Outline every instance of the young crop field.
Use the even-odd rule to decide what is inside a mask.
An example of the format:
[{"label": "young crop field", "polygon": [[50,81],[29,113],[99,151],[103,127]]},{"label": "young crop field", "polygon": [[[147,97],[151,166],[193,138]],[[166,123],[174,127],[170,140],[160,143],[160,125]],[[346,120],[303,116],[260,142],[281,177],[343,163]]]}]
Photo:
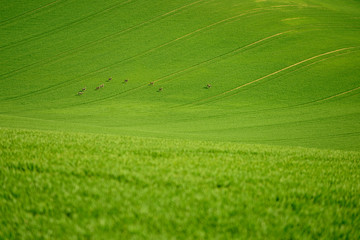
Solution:
[{"label": "young crop field", "polygon": [[283,0],[269,1],[202,0],[148,1],[143,0],[103,1],[44,0],[31,3],[27,1],[5,2],[1,3],[0,40],[1,44],[0,93],[0,126],[49,130],[60,130],[140,136],[144,136],[284,145],[352,150],[360,150],[360,98],[359,68],[360,56],[360,5],[358,1],[294,1]]},{"label": "young crop field", "polygon": [[2,187],[0,198],[0,239],[190,239],[358,239],[360,235],[359,227],[360,221],[360,152],[352,152],[264,146],[179,140],[175,140],[83,134],[1,129],[0,180]]},{"label": "young crop field", "polygon": [[232,239],[359,239],[359,215],[360,89],[360,2],[356,0],[131,0],[64,0],[0,1],[0,239]]}]

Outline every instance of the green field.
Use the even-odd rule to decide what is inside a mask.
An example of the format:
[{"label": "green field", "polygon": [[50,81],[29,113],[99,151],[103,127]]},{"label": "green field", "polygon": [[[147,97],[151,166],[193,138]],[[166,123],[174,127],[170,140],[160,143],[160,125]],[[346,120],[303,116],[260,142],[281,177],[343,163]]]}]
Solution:
[{"label": "green field", "polygon": [[10,1],[0,0],[0,216],[0,239],[108,238],[193,239],[265,238],[276,239],[358,239],[360,235],[359,186],[360,164],[360,0],[160,0],[156,1],[136,0],[64,0]]},{"label": "green field", "polygon": [[0,164],[0,179],[2,190],[0,197],[1,226],[0,239],[203,239],[359,239],[360,209],[359,195],[360,191],[360,182],[359,152],[352,152],[237,144],[129,137],[1,129],[0,133],[2,150],[0,156],[3,160]]}]

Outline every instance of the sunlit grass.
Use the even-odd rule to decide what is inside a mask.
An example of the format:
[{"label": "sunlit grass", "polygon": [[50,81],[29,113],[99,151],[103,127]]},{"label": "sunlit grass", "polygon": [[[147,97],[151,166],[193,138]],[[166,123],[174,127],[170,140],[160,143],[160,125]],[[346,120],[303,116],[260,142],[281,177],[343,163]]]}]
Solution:
[{"label": "sunlit grass", "polygon": [[0,238],[27,239],[69,239],[73,238],[110,239],[146,238],[157,239],[235,239],[280,239],[359,239],[360,233],[357,227],[360,221],[359,153],[253,145],[145,138],[19,130],[1,129],[0,152],[1,189],[0,194]]}]

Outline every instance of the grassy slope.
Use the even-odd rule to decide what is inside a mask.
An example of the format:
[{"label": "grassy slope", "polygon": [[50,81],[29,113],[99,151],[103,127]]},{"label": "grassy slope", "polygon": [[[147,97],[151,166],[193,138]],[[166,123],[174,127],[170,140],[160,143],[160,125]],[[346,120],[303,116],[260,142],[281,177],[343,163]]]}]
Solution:
[{"label": "grassy slope", "polygon": [[[38,1],[31,3],[19,1],[1,4],[0,37],[1,46],[0,81],[0,126],[18,128],[46,129],[127,135],[259,143],[354,150],[359,150],[360,142],[359,127],[359,75],[360,47],[359,18],[360,6],[358,1],[292,1],[283,0],[275,1],[189,1],[185,0],[159,1],[130,0],[126,1],[69,1]],[[75,94],[84,86],[89,88],[82,97]],[[106,86],[98,92],[93,89],[104,82]],[[105,82],[110,75],[115,79],[111,82]],[[210,89],[203,89],[209,83],[214,86]],[[151,81],[156,81],[154,86],[146,86]],[[130,80],[126,85],[122,82],[126,77]],[[158,87],[163,87],[165,91],[157,92]],[[247,83],[251,84],[235,89]]]},{"label": "grassy slope", "polygon": [[[359,225],[359,152],[250,145],[229,142],[259,143],[353,150],[360,150],[359,112],[360,6],[358,1],[317,0],[289,1],[181,0],[167,1],[123,0],[93,1],[64,0],[0,1],[0,128],[0,151],[0,238],[28,239],[81,238],[141,238],[168,239],[175,236],[181,239],[228,238],[359,239],[360,233],[355,227]],[[20,130],[12,128],[59,130],[64,133]],[[75,96],[84,85],[89,88],[83,96]],[[106,86],[98,92],[93,89],[102,83]],[[86,134],[82,133],[109,133],[116,136]],[[214,141],[197,143],[194,139]],[[137,136],[155,136],[160,138],[142,138]],[[114,78],[112,82],[105,82],[110,75]],[[214,86],[210,89],[203,88],[209,83]],[[155,81],[155,86],[148,86],[149,81]],[[188,140],[171,140],[172,138],[193,139]],[[164,91],[156,92],[162,86]]]},{"label": "grassy slope", "polygon": [[360,210],[359,163],[360,156],[358,152],[320,150],[252,145],[147,138],[18,130],[0,128],[0,135],[0,217],[0,239],[172,239],[359,239]]}]

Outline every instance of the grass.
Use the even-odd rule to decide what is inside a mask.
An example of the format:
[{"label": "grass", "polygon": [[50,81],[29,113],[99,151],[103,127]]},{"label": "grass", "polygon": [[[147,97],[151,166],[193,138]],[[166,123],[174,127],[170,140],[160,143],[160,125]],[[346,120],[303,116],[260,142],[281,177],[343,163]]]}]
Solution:
[{"label": "grass", "polygon": [[359,239],[360,232],[356,226],[360,224],[359,152],[352,152],[237,144],[196,141],[114,136],[6,129],[2,128],[0,142],[1,171],[0,238],[7,239],[199,239]]},{"label": "grass", "polygon": [[[136,0],[76,1],[70,0],[0,1],[0,239],[265,239],[359,239],[359,217],[360,77],[360,5],[358,0],[242,0],[160,0],[156,1]],[[87,90],[80,96],[78,92],[86,86]],[[103,88],[94,90],[103,83]]]},{"label": "grass", "polygon": [[[0,83],[0,126],[30,129],[54,130],[59,129],[69,131],[125,135],[269,144],[273,145],[313,147],[328,149],[359,150],[359,73],[360,50],[359,19],[360,6],[357,1],[348,1],[344,4],[337,1],[241,1],[196,1],[184,0],[151,2],[142,0],[124,1],[106,0],[87,3],[76,1],[43,1],[36,4],[23,1],[2,4],[1,42]],[[85,85],[88,90],[81,96],[76,95]],[[93,90],[102,83],[106,86],[98,91]],[[105,81],[110,77],[114,77],[111,82]],[[154,86],[148,86],[149,82],[155,82]],[[211,83],[212,89],[204,88]],[[157,92],[162,87],[163,91]]]}]

